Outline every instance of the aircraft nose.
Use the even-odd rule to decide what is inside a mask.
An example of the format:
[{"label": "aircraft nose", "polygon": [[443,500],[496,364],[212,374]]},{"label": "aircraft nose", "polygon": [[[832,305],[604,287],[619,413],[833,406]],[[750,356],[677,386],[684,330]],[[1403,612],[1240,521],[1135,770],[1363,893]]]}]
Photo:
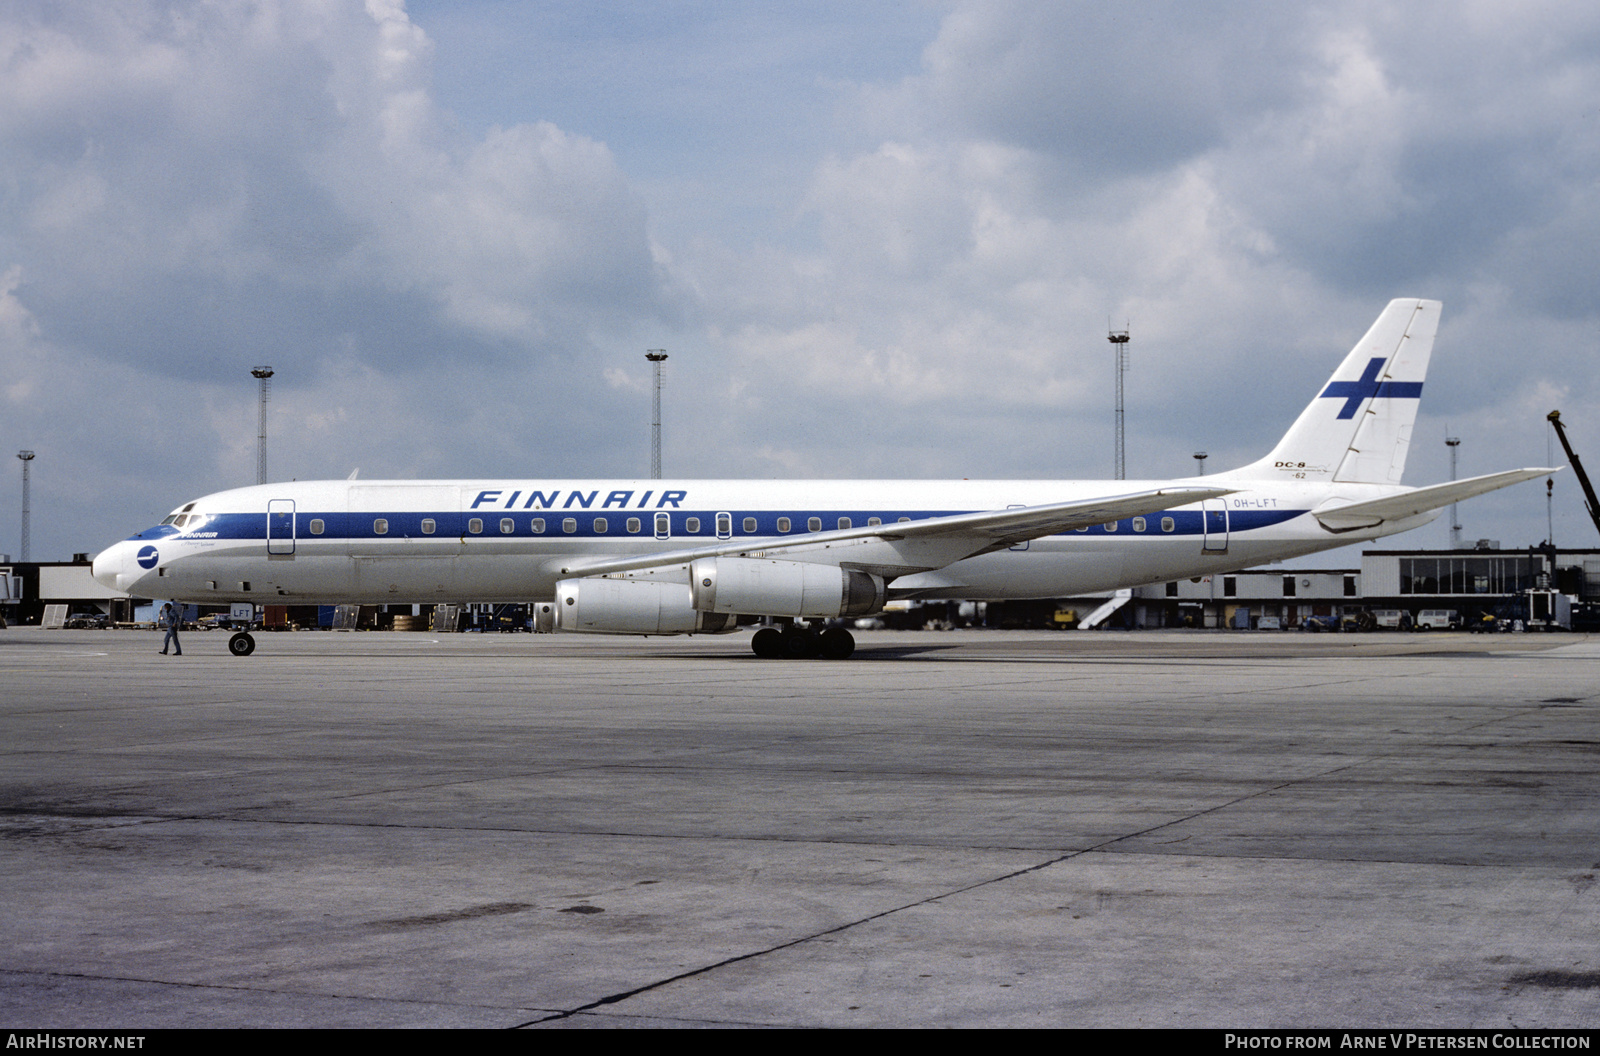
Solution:
[{"label": "aircraft nose", "polygon": [[104,550],[93,559],[91,566],[91,574],[95,580],[110,589],[118,591],[127,591],[142,577],[144,570],[138,565],[137,544],[124,540]]}]

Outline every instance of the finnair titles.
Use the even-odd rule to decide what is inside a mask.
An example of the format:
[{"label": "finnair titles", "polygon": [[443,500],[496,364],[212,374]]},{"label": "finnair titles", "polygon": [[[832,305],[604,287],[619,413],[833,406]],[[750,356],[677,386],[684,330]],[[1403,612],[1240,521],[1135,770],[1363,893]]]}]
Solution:
[{"label": "finnair titles", "polygon": [[[647,635],[728,633],[760,620],[751,645],[759,657],[849,657],[855,644],[844,626],[813,627],[836,618],[869,615],[895,599],[1013,600],[1070,596],[1222,572],[1395,534],[1428,523],[1452,503],[1554,471],[1531,467],[1415,489],[1400,484],[1441,310],[1438,301],[1393,300],[1265,458],[1223,473],[1165,481],[551,481],[329,481],[276,483],[221,492],[186,503],[158,524],[108,548],[93,561],[95,579],[120,593],[201,603],[344,604],[540,601],[558,632]],[[254,639],[240,632],[228,644],[237,656],[253,652]]]}]

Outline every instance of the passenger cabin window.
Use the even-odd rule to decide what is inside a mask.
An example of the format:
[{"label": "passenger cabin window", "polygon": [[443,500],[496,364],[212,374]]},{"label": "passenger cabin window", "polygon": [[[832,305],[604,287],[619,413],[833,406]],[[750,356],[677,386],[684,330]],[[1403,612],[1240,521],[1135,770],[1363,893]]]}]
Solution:
[{"label": "passenger cabin window", "polygon": [[605,534],[608,530],[608,519],[603,517],[596,517],[593,522],[593,531],[597,534]]},{"label": "passenger cabin window", "polygon": [[1119,522],[1115,521],[1108,522],[1103,526],[1105,531],[1109,533],[1113,533],[1117,531]]},{"label": "passenger cabin window", "polygon": [[563,518],[562,525],[562,531],[569,534],[577,532],[577,523],[575,518]]},{"label": "passenger cabin window", "polygon": [[717,514],[715,524],[717,537],[725,539],[731,537],[732,531],[732,521],[730,513],[723,512]]},{"label": "passenger cabin window", "polygon": [[911,518],[907,516],[902,516],[897,518],[897,523],[906,523],[910,522]]},{"label": "passenger cabin window", "polygon": [[470,518],[468,524],[468,529],[471,534],[480,534],[483,529],[483,522],[481,518]]},{"label": "passenger cabin window", "polygon": [[747,517],[743,519],[743,531],[747,534],[754,534],[757,530],[757,519],[754,517]]},{"label": "passenger cabin window", "polygon": [[817,532],[821,531],[822,523],[820,517],[812,517],[808,519],[808,531]]},{"label": "passenger cabin window", "polygon": [[546,522],[544,518],[537,517],[531,519],[530,526],[531,532],[535,534],[543,534],[546,529]]},{"label": "passenger cabin window", "polygon": [[627,518],[626,526],[628,533],[636,533],[640,532],[642,526],[640,518],[635,517]]},{"label": "passenger cabin window", "polygon": [[878,526],[882,524],[881,518],[875,516],[869,518],[867,522],[867,526]]},{"label": "passenger cabin window", "polygon": [[431,535],[435,533],[437,526],[435,519],[429,518],[423,518],[420,525],[422,534]]},{"label": "passenger cabin window", "polygon": [[1132,530],[1137,533],[1143,533],[1146,529],[1146,521],[1144,517],[1136,517],[1132,519]]},{"label": "passenger cabin window", "polygon": [[381,518],[376,518],[373,523],[373,533],[376,535],[383,535],[388,533],[388,523],[387,519]]},{"label": "passenger cabin window", "polygon": [[780,533],[788,533],[791,529],[791,520],[787,517],[780,517],[777,521],[777,531]]},{"label": "passenger cabin window", "polygon": [[1161,531],[1168,533],[1173,532],[1175,527],[1174,519],[1168,515],[1161,518]]},{"label": "passenger cabin window", "polygon": [[655,516],[655,533],[658,538],[666,538],[670,536],[670,515],[666,513],[657,513]]},{"label": "passenger cabin window", "polygon": [[840,517],[837,521],[837,527],[842,530],[850,528],[852,524],[850,517]]},{"label": "passenger cabin window", "polygon": [[512,534],[514,531],[514,520],[508,517],[500,519],[500,530],[502,534]]},{"label": "passenger cabin window", "polygon": [[701,531],[699,518],[695,517],[688,517],[685,522],[685,531],[688,533],[697,533]]},{"label": "passenger cabin window", "polygon": [[312,535],[323,535],[325,526],[322,518],[313,518],[309,523],[309,530]]}]

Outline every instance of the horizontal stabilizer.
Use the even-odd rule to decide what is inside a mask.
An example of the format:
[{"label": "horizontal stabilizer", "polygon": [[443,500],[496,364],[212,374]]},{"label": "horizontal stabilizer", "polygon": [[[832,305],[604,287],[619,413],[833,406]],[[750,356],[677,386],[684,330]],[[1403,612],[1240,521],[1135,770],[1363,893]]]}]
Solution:
[{"label": "horizontal stabilizer", "polygon": [[1437,509],[1514,484],[1557,472],[1551,468],[1523,468],[1415,489],[1395,496],[1313,510],[1313,516],[1327,529],[1334,532],[1350,531],[1373,527],[1385,521],[1397,521]]}]

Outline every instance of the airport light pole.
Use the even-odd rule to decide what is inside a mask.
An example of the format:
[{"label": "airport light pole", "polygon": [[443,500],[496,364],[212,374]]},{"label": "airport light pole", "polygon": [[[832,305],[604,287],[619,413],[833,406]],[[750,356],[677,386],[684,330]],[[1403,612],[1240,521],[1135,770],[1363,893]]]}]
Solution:
[{"label": "airport light pole", "polygon": [[1193,456],[1197,463],[1198,469],[1198,476],[1204,476],[1204,467],[1205,461],[1209,454],[1205,451],[1196,451]]},{"label": "airport light pole", "polygon": [[652,434],[651,479],[662,479],[661,440],[661,399],[663,362],[669,357],[664,349],[652,349],[647,351],[645,358],[654,365]]},{"label": "airport light pole", "polygon": [[270,395],[270,381],[275,372],[271,366],[259,366],[251,370],[251,375],[259,380],[260,389],[259,398],[258,448],[256,484],[266,484],[266,410]]},{"label": "airport light pole", "polygon": [[1116,378],[1115,385],[1115,479],[1126,479],[1125,454],[1125,399],[1124,376],[1127,365],[1127,348],[1130,338],[1129,333],[1126,329],[1122,331],[1109,331],[1108,338],[1114,349]]},{"label": "airport light pole", "polygon": [[[1450,549],[1461,549],[1461,535],[1462,527],[1459,520],[1458,511],[1458,503],[1452,503],[1449,536]],[[1447,436],[1445,441],[1450,453],[1450,481],[1455,482],[1457,478],[1457,460],[1458,448],[1461,442],[1459,438]]]},{"label": "airport light pole", "polygon": [[20,559],[24,564],[31,560],[30,532],[30,463],[35,457],[35,452],[31,450],[20,450],[17,455],[22,464],[22,496],[20,550]]}]

